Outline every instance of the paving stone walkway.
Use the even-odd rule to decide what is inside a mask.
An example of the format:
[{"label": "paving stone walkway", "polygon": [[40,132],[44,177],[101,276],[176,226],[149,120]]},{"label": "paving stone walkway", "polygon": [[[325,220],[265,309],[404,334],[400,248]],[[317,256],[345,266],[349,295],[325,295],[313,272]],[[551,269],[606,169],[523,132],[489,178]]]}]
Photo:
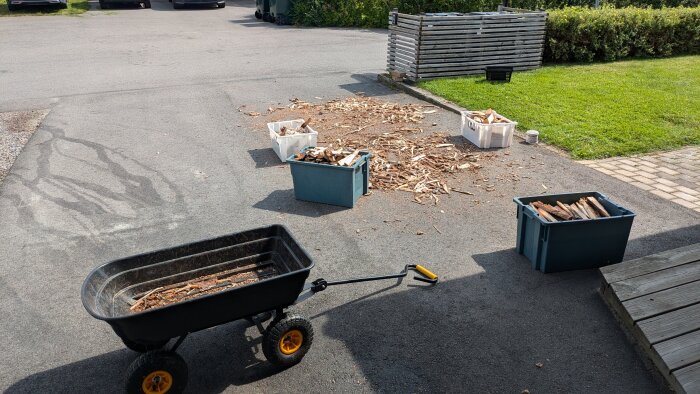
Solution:
[{"label": "paving stone walkway", "polygon": [[621,158],[617,157],[599,160],[583,161],[581,163],[668,200],[694,210],[700,213],[700,147],[695,146],[668,152]]}]

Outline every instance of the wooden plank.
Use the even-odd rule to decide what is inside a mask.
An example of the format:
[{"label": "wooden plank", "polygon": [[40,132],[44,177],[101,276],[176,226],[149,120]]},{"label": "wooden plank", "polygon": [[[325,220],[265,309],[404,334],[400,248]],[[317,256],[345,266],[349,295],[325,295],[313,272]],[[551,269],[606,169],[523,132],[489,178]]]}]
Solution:
[{"label": "wooden plank", "polygon": [[698,362],[700,362],[700,330],[699,330],[662,342],[655,344],[652,348],[655,354],[663,361],[662,372],[669,375],[671,372]]},{"label": "wooden plank", "polygon": [[696,304],[685,308],[679,309],[669,313],[665,313],[652,318],[637,322],[637,326],[645,337],[647,342],[651,345],[674,338],[693,331],[700,329],[700,304]]},{"label": "wooden plank", "polygon": [[403,46],[393,46],[388,49],[387,53],[401,53],[410,56],[415,59],[417,56],[417,51],[414,50]]},{"label": "wooden plank", "polygon": [[432,26],[433,27],[423,25],[423,34],[454,34],[458,35],[465,32],[480,31],[497,31],[501,29],[509,29],[506,31],[512,31],[536,29],[544,30],[546,24],[543,20],[542,22],[516,23],[481,24],[467,25],[461,25],[448,28],[444,27],[439,28]]},{"label": "wooden plank", "polygon": [[544,44],[534,44],[532,45],[523,47],[515,46],[485,47],[478,47],[468,51],[462,51],[448,54],[442,53],[436,53],[436,54],[429,52],[419,54],[420,60],[429,59],[442,59],[467,58],[474,56],[494,54],[500,53],[506,56],[510,54],[521,54],[526,53],[541,54],[544,47]]},{"label": "wooden plank", "polygon": [[700,260],[700,243],[695,244],[632,260],[600,268],[600,272],[602,273],[605,280],[610,283],[650,273],[655,271],[689,263]]},{"label": "wooden plank", "polygon": [[673,376],[677,382],[678,386],[675,388],[676,392],[680,393],[684,392],[687,393],[700,393],[700,363],[697,363],[677,370],[672,373]]},{"label": "wooden plank", "polygon": [[436,24],[423,22],[422,25],[418,24],[404,23],[393,25],[403,27],[407,29],[417,29],[422,26],[423,30],[436,31],[443,31],[447,32],[452,31],[467,30],[482,29],[486,30],[494,28],[511,28],[535,26],[546,26],[546,19],[531,20],[492,21],[474,21],[467,23],[443,24]]},{"label": "wooden plank", "polygon": [[525,34],[533,32],[545,32],[543,24],[542,26],[508,28],[480,29],[459,30],[451,31],[423,31],[421,35],[427,39],[447,38],[452,39],[470,38],[476,36],[488,36],[499,33],[509,33],[510,35]]},{"label": "wooden plank", "polygon": [[462,43],[456,44],[432,45],[421,45],[419,53],[449,53],[453,51],[462,51],[477,48],[499,46],[516,46],[539,45],[543,45],[543,40],[541,39],[524,40],[515,38],[516,39],[498,40],[492,41],[488,40],[481,42]]},{"label": "wooden plank", "polygon": [[[428,72],[421,72],[418,76],[419,79],[433,79],[438,78],[460,76],[480,74],[484,74],[484,68],[477,68],[471,69],[465,69],[452,71]],[[536,68],[541,64],[537,62],[525,64],[505,64],[514,67],[514,71],[520,71],[531,70]],[[499,63],[493,63],[496,64],[501,64]]]},{"label": "wooden plank", "polygon": [[412,54],[412,56],[417,57],[421,62],[426,62],[430,61],[435,62],[457,62],[470,61],[476,58],[486,56],[500,55],[504,57],[521,54],[526,54],[534,56],[541,56],[543,47],[542,45],[526,48],[522,48],[514,46],[500,47],[495,47],[491,48],[487,47],[474,48],[473,50],[466,52],[460,52],[448,55],[439,53],[437,54],[425,53],[417,54]]},{"label": "wooden plank", "polygon": [[502,55],[492,56],[475,57],[470,59],[466,59],[462,62],[442,63],[425,63],[421,62],[417,65],[419,70],[434,69],[432,70],[449,69],[457,69],[472,68],[483,65],[496,63],[505,65],[515,63],[525,63],[538,62],[540,55],[529,55],[522,55],[505,58]]},{"label": "wooden plank", "polygon": [[[486,29],[505,27],[511,28],[524,27],[539,26],[544,27],[546,24],[546,19],[542,18],[537,20],[521,20],[499,21],[477,21],[469,23],[462,23],[449,25],[439,24],[428,24],[424,23],[422,26],[424,31],[454,31],[476,29]],[[408,28],[411,28],[417,25],[403,24],[398,25]]]},{"label": "wooden plank", "polygon": [[610,285],[616,293],[621,301],[624,301],[684,284],[700,280],[700,261],[695,262],[650,273],[611,283]]},{"label": "wooden plank", "polygon": [[544,33],[537,32],[530,34],[515,35],[509,34],[495,34],[487,36],[479,36],[467,37],[460,39],[435,39],[435,37],[431,37],[430,40],[425,40],[420,44],[425,45],[433,45],[456,44],[461,44],[473,42],[498,42],[506,40],[543,40],[545,36]]},{"label": "wooden plank", "polygon": [[543,14],[510,14],[488,15],[475,15],[474,14],[467,16],[421,16],[421,20],[422,20],[424,24],[439,22],[463,22],[475,20],[499,20],[520,19],[524,17],[542,17]]},{"label": "wooden plank", "polygon": [[700,302],[700,292],[699,288],[700,284],[696,281],[640,297],[629,300],[621,303],[634,321],[638,321],[689,306]]},{"label": "wooden plank", "polygon": [[[474,36],[491,35],[499,34],[508,36],[531,34],[544,34],[545,30],[544,23],[540,26],[507,27],[489,28],[477,27],[470,29],[464,29],[444,31],[445,30],[429,31],[423,31],[423,36],[428,36],[431,40],[446,39],[458,39],[469,38]],[[388,30],[393,33],[400,34],[407,37],[419,37],[419,29],[411,29],[394,25],[390,25]]]}]

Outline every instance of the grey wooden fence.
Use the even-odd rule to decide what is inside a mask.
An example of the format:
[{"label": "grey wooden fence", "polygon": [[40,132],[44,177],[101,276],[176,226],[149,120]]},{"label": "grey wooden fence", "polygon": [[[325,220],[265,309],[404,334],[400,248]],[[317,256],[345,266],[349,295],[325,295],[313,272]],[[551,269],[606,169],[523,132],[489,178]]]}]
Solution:
[{"label": "grey wooden fence", "polygon": [[436,14],[414,15],[398,13],[395,9],[389,14],[388,70],[406,73],[407,78],[413,81],[443,77],[483,73],[486,66],[511,66],[516,70],[526,70],[541,67],[545,33],[546,13],[506,8],[501,8],[498,12],[458,14]]}]

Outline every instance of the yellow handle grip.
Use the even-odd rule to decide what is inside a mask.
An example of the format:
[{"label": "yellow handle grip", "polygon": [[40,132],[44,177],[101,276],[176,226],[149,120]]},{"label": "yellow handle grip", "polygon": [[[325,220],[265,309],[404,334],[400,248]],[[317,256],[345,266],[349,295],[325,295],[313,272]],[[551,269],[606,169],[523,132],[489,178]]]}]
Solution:
[{"label": "yellow handle grip", "polygon": [[422,266],[417,264],[415,267],[416,271],[420,273],[429,279],[434,280],[438,278],[438,276],[437,275],[426,268]]}]

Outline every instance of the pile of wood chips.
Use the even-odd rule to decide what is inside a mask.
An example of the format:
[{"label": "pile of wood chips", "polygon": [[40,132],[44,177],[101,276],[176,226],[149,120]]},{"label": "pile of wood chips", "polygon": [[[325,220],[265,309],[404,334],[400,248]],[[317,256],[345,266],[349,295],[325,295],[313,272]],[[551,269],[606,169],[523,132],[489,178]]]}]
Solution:
[{"label": "pile of wood chips", "polygon": [[488,156],[474,153],[475,148],[460,137],[452,137],[445,133],[424,131],[423,122],[426,116],[438,112],[433,106],[427,105],[394,103],[360,95],[331,100],[327,102],[311,103],[293,98],[290,105],[269,112],[275,116],[272,121],[294,118],[313,118],[314,129],[319,132],[318,143],[332,149],[323,154],[341,151],[341,155],[329,160],[313,156],[296,159],[316,162],[337,163],[346,155],[365,150],[371,152],[370,189],[390,191],[398,190],[414,193],[414,201],[421,203],[432,202],[437,205],[440,195],[461,191],[450,186],[449,182],[456,174],[468,170],[473,172],[482,166],[476,162]]},{"label": "pile of wood chips", "polygon": [[328,147],[316,147],[308,149],[305,152],[297,153],[294,158],[295,160],[300,161],[312,162],[340,166],[344,166],[351,167],[361,157],[359,149],[349,149],[347,148],[333,149],[332,145]]},{"label": "pile of wood chips", "polygon": [[130,312],[139,312],[172,304],[192,299],[206,295],[249,284],[277,275],[278,271],[271,265],[260,267],[253,265],[245,267],[241,267],[204,276],[188,281],[167,286],[159,287],[150,291],[139,297],[136,301],[130,308]]},{"label": "pile of wood chips", "polygon": [[[343,113],[347,115],[348,120],[352,120],[355,123],[374,124],[378,123],[387,124],[393,124],[401,122],[410,122],[415,123],[419,122],[424,118],[426,113],[434,113],[438,111],[434,110],[424,110],[423,106],[415,104],[404,104],[385,102],[374,98],[361,96],[352,96],[344,98],[331,100],[327,102],[314,104],[306,102],[297,98],[291,99],[290,109],[307,110],[312,110],[320,115],[327,113]],[[344,126],[351,127],[340,123],[339,127]]]},{"label": "pile of wood chips", "polygon": [[384,134],[367,139],[356,139],[344,141],[345,146],[355,147],[364,146],[372,152],[373,156],[370,162],[371,188],[381,190],[394,190],[412,192],[416,202],[423,203],[425,198],[431,199],[434,204],[439,203],[439,194],[448,194],[455,189],[449,187],[447,176],[468,169],[476,169],[481,166],[476,163],[480,155],[471,152],[467,144],[457,144],[449,142],[448,136],[441,133],[433,133],[429,135],[415,138],[408,138],[403,132],[384,133]]},{"label": "pile of wood chips", "polygon": [[545,220],[551,222],[590,219],[594,219],[611,216],[599,201],[594,197],[585,197],[571,204],[566,204],[556,200],[556,206],[537,201],[528,204]]},{"label": "pile of wood chips", "polygon": [[496,113],[496,112],[489,108],[488,110],[484,111],[474,111],[470,112],[467,116],[473,120],[479,123],[485,124],[504,123],[512,123],[509,120]]}]

